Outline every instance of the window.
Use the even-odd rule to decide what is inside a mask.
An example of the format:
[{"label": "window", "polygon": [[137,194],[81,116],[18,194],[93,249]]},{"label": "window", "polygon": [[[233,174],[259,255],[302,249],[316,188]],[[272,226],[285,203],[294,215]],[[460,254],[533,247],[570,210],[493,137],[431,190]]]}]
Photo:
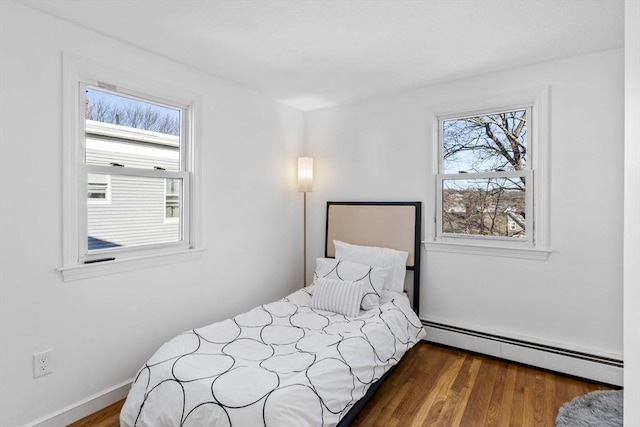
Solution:
[{"label": "window", "polygon": [[109,203],[111,198],[110,187],[110,178],[108,175],[92,174],[88,174],[88,199],[89,203]]},{"label": "window", "polygon": [[[441,158],[440,169],[437,179],[439,196],[438,236],[474,238],[491,238],[499,240],[520,240],[530,243],[531,235],[526,231],[531,229],[532,212],[530,199],[531,187],[526,184],[533,177],[527,161],[530,149],[528,141],[528,127],[531,117],[530,106],[522,109],[468,116],[444,118],[439,121]],[[510,222],[518,223],[519,227],[510,226]]]},{"label": "window", "polygon": [[180,187],[180,181],[176,179],[166,179],[165,182],[165,219],[170,220],[174,220],[179,219],[180,209],[179,210]]},{"label": "window", "polygon": [[[193,180],[195,170],[193,118],[194,101],[185,101],[184,96],[163,93],[163,87],[138,87],[139,81],[123,79],[121,73],[116,74],[118,82],[112,81],[104,67],[87,66],[85,70],[76,62],[65,57],[65,121],[67,128],[65,135],[65,161],[69,171],[65,176],[65,231],[64,265],[61,269],[66,280],[79,273],[83,277],[100,274],[111,269],[118,271],[119,267],[104,268],[105,264],[126,265],[126,269],[136,268],[136,264],[150,265],[149,259],[167,257],[174,261],[184,258],[184,252],[195,248]],[[100,269],[99,273],[87,272]],[[158,264],[167,263],[159,259]]]},{"label": "window", "polygon": [[546,251],[547,198],[544,155],[546,151],[544,137],[546,124],[541,110],[546,99],[546,92],[527,101],[503,107],[479,109],[468,112],[437,115],[435,122],[437,129],[437,163],[435,177],[435,227],[433,244],[427,247],[433,249],[479,253],[484,253],[482,248],[503,249],[505,255],[529,257],[533,251]]},{"label": "window", "polygon": [[[109,205],[96,205],[89,203],[87,211],[87,249],[81,248],[80,260],[90,260],[105,256],[105,244],[112,248],[109,252],[115,253],[126,248],[182,243],[183,229],[179,215],[181,201],[178,188],[189,185],[190,176],[181,163],[181,145],[187,143],[187,139],[182,137],[182,117],[189,113],[187,109],[125,94],[113,88],[109,90],[80,83],[85,93],[85,168],[90,178],[100,172],[111,180],[111,197]],[[169,215],[174,221],[168,223],[164,220]],[[89,181],[89,192],[94,186]]]}]

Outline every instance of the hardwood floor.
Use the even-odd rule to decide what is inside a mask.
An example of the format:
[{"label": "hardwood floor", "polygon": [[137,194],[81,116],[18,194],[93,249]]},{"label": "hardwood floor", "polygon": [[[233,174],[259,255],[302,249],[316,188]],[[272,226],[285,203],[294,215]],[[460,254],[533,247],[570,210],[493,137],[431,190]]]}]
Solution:
[{"label": "hardwood floor", "polygon": [[[589,391],[611,389],[608,385],[591,382],[452,348],[421,342],[408,353],[396,370],[356,419],[352,427],[383,426],[387,427],[402,426],[483,427],[487,426],[514,427],[555,426],[555,419],[558,409],[566,402]],[[119,413],[124,401],[120,401],[71,425],[71,427],[119,427]]]},{"label": "hardwood floor", "polygon": [[448,427],[503,426],[554,426],[558,409],[566,402],[590,391],[612,388],[606,385],[586,381],[465,351],[420,342],[410,351],[387,382],[382,387],[357,418],[354,427],[375,426],[444,426]]},{"label": "hardwood floor", "polygon": [[119,416],[121,409],[124,403],[124,399],[103,409],[76,422],[69,425],[68,427],[120,427]]}]

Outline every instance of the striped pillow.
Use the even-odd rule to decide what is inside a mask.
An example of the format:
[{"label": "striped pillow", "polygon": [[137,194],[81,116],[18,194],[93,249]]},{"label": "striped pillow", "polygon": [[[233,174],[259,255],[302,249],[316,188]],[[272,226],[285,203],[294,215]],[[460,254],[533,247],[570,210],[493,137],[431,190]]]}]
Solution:
[{"label": "striped pillow", "polygon": [[361,301],[361,305],[362,309],[366,310],[375,308],[379,306],[379,298],[383,289],[385,280],[390,271],[389,267],[384,268],[365,265],[349,261],[327,258],[316,258],[316,269],[314,275],[314,284],[319,278],[335,279],[345,281],[363,282],[363,293]]},{"label": "striped pillow", "polygon": [[363,282],[344,281],[322,278],[318,278],[314,285],[311,303],[311,308],[334,312],[351,317],[357,317],[359,313],[361,300],[363,291]]}]

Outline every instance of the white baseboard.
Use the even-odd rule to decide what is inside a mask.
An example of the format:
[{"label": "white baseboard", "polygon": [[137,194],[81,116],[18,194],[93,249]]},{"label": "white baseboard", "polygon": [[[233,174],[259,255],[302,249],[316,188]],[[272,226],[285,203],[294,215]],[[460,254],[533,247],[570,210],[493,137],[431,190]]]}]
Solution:
[{"label": "white baseboard", "polygon": [[426,340],[432,342],[476,352],[520,363],[617,386],[623,386],[623,365],[622,358],[607,357],[586,352],[569,350],[546,344],[536,343],[531,340],[514,339],[494,334],[485,333],[438,322],[421,320],[427,332]]},{"label": "white baseboard", "polygon": [[25,427],[56,427],[65,426],[81,419],[125,398],[129,392],[132,382],[132,378],[108,389],[87,398],[60,410],[43,417],[24,426]]}]

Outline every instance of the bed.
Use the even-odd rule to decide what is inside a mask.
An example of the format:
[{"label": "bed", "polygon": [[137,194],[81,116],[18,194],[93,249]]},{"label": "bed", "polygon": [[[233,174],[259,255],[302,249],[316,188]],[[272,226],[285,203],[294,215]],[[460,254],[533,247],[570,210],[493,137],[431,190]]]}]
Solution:
[{"label": "bed", "polygon": [[263,426],[267,427],[348,426],[407,351],[426,335],[418,318],[421,202],[328,202],[324,258],[317,258],[313,283],[277,301],[262,305],[233,318],[182,333],[161,346],[137,373],[120,415],[121,426]]}]

